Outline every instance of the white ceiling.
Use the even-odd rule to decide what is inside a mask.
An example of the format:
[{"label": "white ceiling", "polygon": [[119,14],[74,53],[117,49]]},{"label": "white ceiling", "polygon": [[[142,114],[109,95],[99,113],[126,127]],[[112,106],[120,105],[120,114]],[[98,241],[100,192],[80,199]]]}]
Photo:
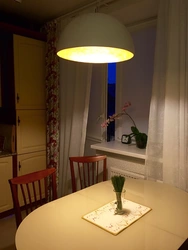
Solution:
[{"label": "white ceiling", "polygon": [[[6,13],[8,15],[12,15],[28,19],[32,22],[42,24],[53,19],[67,14],[88,5],[97,6],[97,2],[99,7],[99,12],[106,12],[110,13],[115,16],[119,19],[126,24],[135,22],[152,17],[157,15],[157,12],[159,0],[16,0],[0,0],[0,12]],[[109,4],[102,5],[102,3],[108,3]],[[21,1],[21,3],[18,2]]]}]

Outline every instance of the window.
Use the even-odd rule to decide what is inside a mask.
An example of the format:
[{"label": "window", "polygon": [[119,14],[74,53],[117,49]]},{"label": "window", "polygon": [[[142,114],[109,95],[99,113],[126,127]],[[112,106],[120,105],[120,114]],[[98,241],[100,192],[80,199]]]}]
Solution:
[{"label": "window", "polygon": [[[108,65],[108,88],[107,111],[107,118],[115,113],[115,105],[116,87],[116,63],[111,63],[109,64]],[[107,141],[109,141],[114,140],[115,134],[115,124],[113,121],[112,124],[111,122],[107,128]]]}]

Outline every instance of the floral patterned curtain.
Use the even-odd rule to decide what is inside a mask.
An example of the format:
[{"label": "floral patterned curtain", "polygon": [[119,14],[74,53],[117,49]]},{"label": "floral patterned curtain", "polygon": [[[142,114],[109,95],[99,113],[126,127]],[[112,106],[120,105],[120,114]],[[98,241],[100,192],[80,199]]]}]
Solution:
[{"label": "floral patterned curtain", "polygon": [[[56,48],[58,37],[58,24],[56,20],[47,23],[44,28],[46,34],[47,34],[46,57],[46,96],[47,118],[47,168],[54,167],[57,169],[57,174],[59,171],[59,60],[56,54]],[[58,183],[58,173],[57,175],[57,185]]]}]

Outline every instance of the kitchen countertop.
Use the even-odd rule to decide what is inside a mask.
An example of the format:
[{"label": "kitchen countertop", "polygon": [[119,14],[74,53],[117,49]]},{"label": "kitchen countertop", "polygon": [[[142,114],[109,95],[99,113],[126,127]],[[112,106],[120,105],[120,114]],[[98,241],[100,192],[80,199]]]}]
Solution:
[{"label": "kitchen countertop", "polygon": [[16,155],[16,153],[12,153],[8,151],[4,151],[0,152],[0,158],[11,156]]}]

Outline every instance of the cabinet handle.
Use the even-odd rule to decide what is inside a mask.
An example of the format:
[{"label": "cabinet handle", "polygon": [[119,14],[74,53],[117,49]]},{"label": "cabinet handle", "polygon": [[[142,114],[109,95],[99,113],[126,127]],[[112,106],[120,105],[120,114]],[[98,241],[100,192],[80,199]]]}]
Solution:
[{"label": "cabinet handle", "polygon": [[21,168],[21,166],[20,161],[19,163],[19,172]]},{"label": "cabinet handle", "polygon": [[18,127],[20,124],[20,119],[18,115]]},{"label": "cabinet handle", "polygon": [[20,98],[18,92],[17,95],[17,103],[19,103]]}]

